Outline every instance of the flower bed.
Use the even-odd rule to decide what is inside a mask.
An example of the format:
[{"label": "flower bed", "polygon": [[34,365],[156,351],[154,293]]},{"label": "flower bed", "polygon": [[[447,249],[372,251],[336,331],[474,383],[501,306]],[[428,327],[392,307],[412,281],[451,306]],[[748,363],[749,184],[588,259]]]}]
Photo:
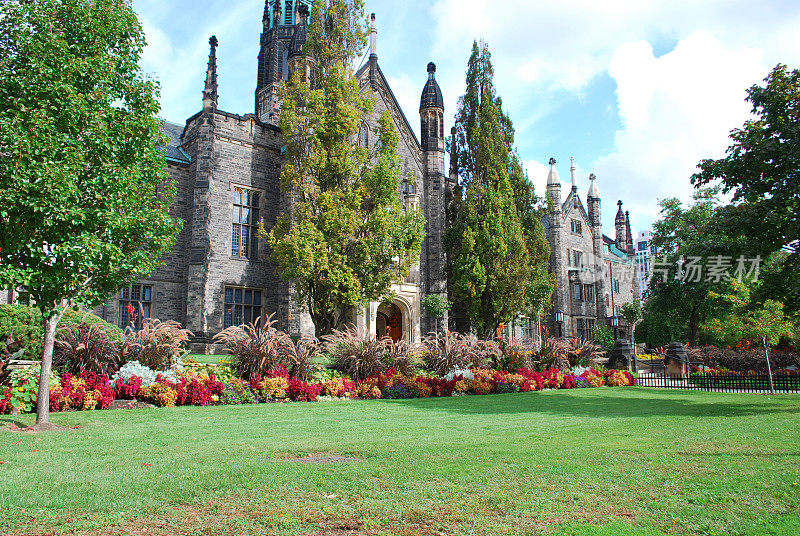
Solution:
[{"label": "flower bed", "polygon": [[[241,404],[289,401],[316,401],[321,395],[326,400],[349,399],[401,399],[513,393],[544,390],[636,385],[636,379],[628,371],[581,369],[566,373],[552,368],[538,372],[524,367],[513,373],[489,369],[455,370],[444,377],[424,375],[404,375],[393,368],[370,376],[358,383],[343,376],[316,383],[291,378],[283,365],[269,369],[264,376],[256,374],[249,382],[229,376],[222,382],[215,373],[205,369],[188,368],[160,373],[155,373],[135,362],[112,377],[84,371],[77,375],[65,374],[52,382],[50,392],[50,411],[106,409],[115,399],[137,399],[162,407],[187,405],[202,406],[217,404]],[[0,396],[0,414],[10,412],[13,404],[9,387]],[[24,408],[31,410],[35,407],[35,399]],[[130,372],[138,371],[143,377]]]}]

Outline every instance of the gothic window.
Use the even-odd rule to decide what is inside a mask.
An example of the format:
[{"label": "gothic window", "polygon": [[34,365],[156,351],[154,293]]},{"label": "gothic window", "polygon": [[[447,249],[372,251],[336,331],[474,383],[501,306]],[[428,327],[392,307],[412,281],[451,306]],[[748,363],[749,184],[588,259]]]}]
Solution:
[{"label": "gothic window", "polygon": [[[134,284],[130,288],[126,288],[121,291],[119,302],[119,310],[118,325],[122,328],[126,327],[131,321],[135,319],[135,324],[137,328],[141,328],[143,318],[150,318],[151,314],[152,298],[152,286],[148,285]],[[130,314],[133,310],[133,315]]]},{"label": "gothic window", "polygon": [[282,80],[289,81],[289,71],[288,52],[289,54],[288,48],[284,48],[282,55],[282,74],[281,72]]},{"label": "gothic window", "polygon": [[256,231],[259,218],[259,193],[247,189],[236,187],[234,191],[232,226],[231,253],[233,257],[252,259],[257,258],[258,251]]},{"label": "gothic window", "polygon": [[438,133],[437,117],[433,115],[430,119],[429,125],[430,131],[429,129],[429,134],[430,138],[436,138]]},{"label": "gothic window", "polygon": [[620,287],[619,280],[614,280],[613,285],[615,294],[616,293],[620,293]]},{"label": "gothic window", "polygon": [[594,301],[594,287],[592,284],[588,284],[584,286],[584,296],[586,301],[590,302]]},{"label": "gothic window", "polygon": [[573,252],[574,256],[574,266],[580,268],[584,267],[583,266],[583,261],[582,252],[577,250]]},{"label": "gothic window", "polygon": [[416,185],[415,181],[413,177],[406,177],[403,181],[402,185],[402,189],[403,197],[407,197],[408,195],[412,195],[416,194]]},{"label": "gothic window", "polygon": [[368,129],[365,123],[361,123],[358,134],[358,145],[362,147],[368,147]]},{"label": "gothic window", "polygon": [[586,338],[585,335],[585,319],[581,318],[577,318],[576,321],[576,334],[578,339],[582,339]]},{"label": "gothic window", "polygon": [[284,10],[284,24],[289,25],[293,24],[293,17],[294,13],[293,2],[292,0],[286,0]]},{"label": "gothic window", "polygon": [[261,316],[262,294],[262,290],[247,288],[226,286],[224,289],[224,328],[246,324],[254,322]]},{"label": "gothic window", "polygon": [[583,234],[582,233],[582,226],[581,221],[577,220],[571,220],[571,229],[572,233],[579,235]]},{"label": "gothic window", "polygon": [[583,301],[582,291],[582,287],[581,283],[574,283],[573,286],[573,299],[576,301]]}]

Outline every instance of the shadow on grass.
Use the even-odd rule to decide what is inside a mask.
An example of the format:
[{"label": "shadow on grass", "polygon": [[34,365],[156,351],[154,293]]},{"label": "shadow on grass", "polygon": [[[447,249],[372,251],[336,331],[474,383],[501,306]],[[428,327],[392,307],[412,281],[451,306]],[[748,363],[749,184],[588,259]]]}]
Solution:
[{"label": "shadow on grass", "polygon": [[517,394],[455,397],[447,399],[420,399],[400,400],[391,402],[422,410],[446,412],[456,414],[500,414],[539,413],[598,418],[672,416],[720,417],[728,416],[732,417],[792,413],[800,413],[800,402],[789,405],[778,405],[761,398],[744,394],[740,400],[731,401],[729,394],[725,399],[719,399],[714,393],[690,394],[674,391],[647,392],[646,396],[636,397],[636,391],[624,394],[605,389],[588,391],[578,390],[573,391],[537,392]]}]

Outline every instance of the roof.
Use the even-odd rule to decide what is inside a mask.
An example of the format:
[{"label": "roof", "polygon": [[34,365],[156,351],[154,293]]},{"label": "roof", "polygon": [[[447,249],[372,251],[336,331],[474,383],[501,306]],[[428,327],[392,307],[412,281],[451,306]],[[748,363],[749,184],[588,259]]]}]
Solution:
[{"label": "roof", "polygon": [[184,128],[184,126],[166,121],[163,121],[163,131],[168,136],[169,140],[166,146],[166,160],[186,164],[191,163],[191,158],[185,153],[181,147],[181,138]]},{"label": "roof", "polygon": [[604,243],[608,246],[610,254],[617,257],[626,262],[630,262],[630,260],[625,252],[621,251],[616,245],[616,241],[604,234],[603,239]]},{"label": "roof", "polygon": [[437,108],[444,109],[443,98],[442,92],[435,78],[436,65],[431,61],[428,65],[427,69],[429,76],[427,81],[423,89],[420,102],[420,112],[429,108]]}]

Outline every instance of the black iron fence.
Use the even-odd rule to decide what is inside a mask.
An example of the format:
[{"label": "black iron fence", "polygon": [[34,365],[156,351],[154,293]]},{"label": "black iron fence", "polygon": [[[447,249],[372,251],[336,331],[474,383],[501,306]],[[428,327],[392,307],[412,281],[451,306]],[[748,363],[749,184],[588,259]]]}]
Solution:
[{"label": "black iron fence", "polygon": [[[767,373],[758,372],[711,374],[703,372],[699,372],[677,375],[669,374],[666,369],[659,370],[654,368],[648,371],[640,371],[637,378],[637,385],[648,387],[697,390],[723,392],[770,392],[769,376]],[[796,371],[778,372],[773,374],[773,384],[776,392],[783,392],[796,393],[800,392],[800,374]]]}]

